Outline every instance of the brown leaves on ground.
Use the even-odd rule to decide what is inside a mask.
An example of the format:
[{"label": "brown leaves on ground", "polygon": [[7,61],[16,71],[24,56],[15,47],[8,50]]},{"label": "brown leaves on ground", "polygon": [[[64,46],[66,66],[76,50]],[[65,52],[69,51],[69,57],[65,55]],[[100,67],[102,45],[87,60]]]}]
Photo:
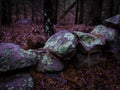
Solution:
[{"label": "brown leaves on ground", "polygon": [[[26,24],[28,25],[24,25],[16,26],[15,25],[10,27],[1,27],[0,30],[0,42],[7,42],[14,43],[21,46],[24,49],[30,49],[28,48],[34,49],[43,47],[45,42],[46,42],[47,39],[44,34],[43,26],[41,25],[32,24],[30,25]],[[71,31],[75,30],[79,31],[90,32],[93,28],[93,26],[86,26],[83,24],[79,25],[62,25],[64,26],[59,25],[55,25],[54,28],[56,32],[62,30],[67,30]]]},{"label": "brown leaves on ground", "polygon": [[[92,66],[90,70],[88,67],[77,69],[76,69],[71,65],[66,66],[65,70],[62,71],[64,72],[59,72],[59,73],[55,75],[53,74],[50,75],[49,73],[48,75],[41,73],[37,73],[34,68],[30,72],[34,80],[35,90],[120,90],[120,60],[118,57],[117,59],[113,58],[107,58],[106,61],[101,63],[100,65],[93,67]],[[40,26],[33,24],[29,25],[14,26],[8,27],[1,27],[0,30],[0,42],[9,42],[14,43],[19,45],[23,48],[25,49],[34,48],[38,48],[42,47],[47,39],[46,38],[44,34],[43,26],[42,25],[38,25]],[[95,26],[86,26],[82,24],[83,25],[55,25],[54,27],[56,31],[56,32],[60,30],[64,30],[66,29],[70,31],[77,30],[77,31],[90,32],[93,28]],[[117,56],[120,56],[120,54],[117,54]]]},{"label": "brown leaves on ground", "polygon": [[115,60],[107,58],[106,61],[97,66],[93,67],[92,66],[90,70],[86,67],[79,69],[75,69],[72,65],[68,65],[66,69],[62,72],[53,74],[48,74],[48,75],[41,73],[37,73],[36,71],[32,70],[30,71],[32,76],[33,76],[35,84],[35,90],[119,90],[120,88],[120,75],[119,71],[120,69],[118,62],[118,60]]}]

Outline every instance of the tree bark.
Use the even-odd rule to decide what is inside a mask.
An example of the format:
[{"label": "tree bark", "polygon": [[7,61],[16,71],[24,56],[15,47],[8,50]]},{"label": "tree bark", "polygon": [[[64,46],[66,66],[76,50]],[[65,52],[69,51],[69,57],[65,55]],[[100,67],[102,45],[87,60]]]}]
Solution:
[{"label": "tree bark", "polygon": [[84,0],[79,0],[79,6],[80,4],[79,10],[79,14],[78,18],[79,22],[77,23],[82,24],[83,22],[83,15],[84,11],[83,13],[84,7],[83,8],[84,2]]},{"label": "tree bark", "polygon": [[47,37],[49,37],[54,34],[53,24],[52,15],[53,11],[52,4],[51,0],[44,0],[44,4],[43,2],[44,6],[43,4],[44,15],[43,13],[44,17],[44,32]]},{"label": "tree bark", "polygon": [[78,24],[78,13],[79,9],[78,11],[79,7],[79,0],[77,0],[76,9],[75,22],[75,24]]},{"label": "tree bark", "polygon": [[35,20],[35,11],[34,4],[35,4],[34,0],[31,0],[32,4],[32,16],[31,16],[33,23]]},{"label": "tree bark", "polygon": [[26,8],[26,3],[27,2],[23,1],[23,6],[24,18],[27,18],[27,8],[26,10],[27,6]]},{"label": "tree bark", "polygon": [[12,19],[11,18],[11,0],[2,0],[2,15],[1,24],[4,25],[10,25]]},{"label": "tree bark", "polygon": [[113,13],[112,11],[113,16],[117,14],[120,14],[119,11],[120,4],[120,0],[113,0]]},{"label": "tree bark", "polygon": [[19,11],[20,13],[19,9],[20,11],[19,6],[19,0],[17,0],[15,1],[16,11],[16,21],[19,20]]},{"label": "tree bark", "polygon": [[103,21],[111,16],[111,10],[110,12],[111,8],[111,0],[103,0],[102,7],[102,21]]},{"label": "tree bark", "polygon": [[55,24],[57,24],[57,17],[58,5],[58,0],[52,0],[53,6],[53,13],[52,16],[54,25]]}]

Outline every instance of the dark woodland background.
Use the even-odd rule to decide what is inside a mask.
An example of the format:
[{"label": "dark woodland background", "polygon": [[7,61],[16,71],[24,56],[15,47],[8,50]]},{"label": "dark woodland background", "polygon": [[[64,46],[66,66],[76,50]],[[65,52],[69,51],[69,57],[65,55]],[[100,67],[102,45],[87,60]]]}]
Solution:
[{"label": "dark woodland background", "polygon": [[[75,24],[79,24],[83,23],[87,25],[93,25],[98,24],[105,19],[115,15],[119,13],[120,13],[120,0],[1,0],[0,3],[0,24],[3,25],[7,25],[15,23],[16,21],[20,19],[26,18],[33,19],[31,20],[38,24],[42,24],[43,22],[43,17],[45,8],[50,9],[51,9],[49,18],[50,17],[51,17],[54,24],[60,23],[64,24],[66,23]],[[67,22],[69,19],[70,21],[71,22]],[[64,19],[64,22],[61,21]],[[73,20],[70,20],[71,18]],[[44,4],[46,5],[43,5]]]}]

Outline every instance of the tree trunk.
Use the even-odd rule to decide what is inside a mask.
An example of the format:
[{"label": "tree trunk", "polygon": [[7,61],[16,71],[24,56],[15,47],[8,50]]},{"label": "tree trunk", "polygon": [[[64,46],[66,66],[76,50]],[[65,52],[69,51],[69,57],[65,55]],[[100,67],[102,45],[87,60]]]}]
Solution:
[{"label": "tree trunk", "polygon": [[15,1],[16,11],[16,21],[19,20],[19,0],[17,0]]},{"label": "tree trunk", "polygon": [[11,0],[2,0],[2,17],[1,24],[4,25],[10,25],[11,21]]},{"label": "tree trunk", "polygon": [[58,5],[58,0],[52,0],[53,6],[53,13],[52,16],[54,25],[55,24],[57,24],[57,17]]},{"label": "tree trunk", "polygon": [[43,5],[44,14],[44,32],[47,37],[49,37],[54,34],[53,23],[52,17],[53,7],[52,9],[52,4],[51,0],[44,0],[44,4],[43,2],[44,6]]},{"label": "tree trunk", "polygon": [[90,18],[89,14],[90,10],[91,6],[90,8],[91,4],[91,0],[85,0],[84,3],[84,12],[83,23],[87,25],[89,21],[89,16]]},{"label": "tree trunk", "polygon": [[75,22],[75,24],[78,24],[78,14],[79,4],[79,0],[77,0],[76,9]]},{"label": "tree trunk", "polygon": [[35,21],[34,16],[35,18],[35,14],[34,3],[35,5],[34,0],[31,0],[32,4],[32,18],[31,16],[33,23]]},{"label": "tree trunk", "polygon": [[82,24],[83,22],[83,14],[84,6],[83,8],[84,2],[84,0],[79,0],[79,6],[80,4],[79,11],[78,21],[80,21],[77,23]]},{"label": "tree trunk", "polygon": [[111,0],[103,0],[102,7],[102,21],[103,21],[111,16]]},{"label": "tree trunk", "polygon": [[120,14],[119,11],[120,4],[120,0],[113,0],[113,13],[112,11],[113,16],[117,14]]},{"label": "tree trunk", "polygon": [[27,8],[26,10],[27,6],[26,8],[26,3],[27,2],[23,1],[23,6],[24,18],[27,18]]},{"label": "tree trunk", "polygon": [[88,24],[95,25],[101,24],[101,20],[102,8],[102,0],[91,0],[93,1],[92,4],[90,14],[89,12],[90,18],[90,22],[89,20],[90,23]]}]

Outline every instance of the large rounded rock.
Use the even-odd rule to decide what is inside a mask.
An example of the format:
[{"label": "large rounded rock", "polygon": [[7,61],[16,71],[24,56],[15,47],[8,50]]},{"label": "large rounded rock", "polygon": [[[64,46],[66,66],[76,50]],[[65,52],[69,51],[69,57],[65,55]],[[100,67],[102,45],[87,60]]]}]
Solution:
[{"label": "large rounded rock", "polygon": [[8,76],[0,78],[0,89],[3,90],[34,90],[34,85],[32,77],[28,74],[16,74],[18,75],[14,75],[7,77]]},{"label": "large rounded rock", "polygon": [[98,52],[99,52],[102,45],[103,46],[105,44],[105,40],[103,38],[99,38],[95,36],[88,33],[86,33],[78,31],[74,31],[74,33],[78,36],[79,42],[78,48],[80,52],[84,53],[85,54],[91,52],[95,52],[93,53]]},{"label": "large rounded rock", "polygon": [[69,57],[67,56],[71,57],[75,54],[76,50],[77,40],[76,36],[70,32],[65,30],[61,30],[63,31],[60,31],[50,37],[45,44],[44,48],[49,50],[53,53],[60,57]]},{"label": "large rounded rock", "polygon": [[106,27],[102,25],[100,25],[96,26],[93,30],[92,32],[91,30],[91,34],[96,35],[100,35],[104,37],[107,41],[114,41],[115,39],[116,33],[114,29],[111,29]]},{"label": "large rounded rock", "polygon": [[36,67],[37,71],[40,72],[54,72],[61,71],[64,67],[60,60],[55,56],[48,51],[49,50],[42,50],[44,49],[36,51],[38,57],[37,58],[39,61]]},{"label": "large rounded rock", "polygon": [[20,69],[26,67],[34,65],[37,63],[36,56],[36,54],[31,50],[26,50],[28,51],[24,50],[17,45],[10,43],[1,43],[0,46],[0,72],[4,72],[10,70]]}]

